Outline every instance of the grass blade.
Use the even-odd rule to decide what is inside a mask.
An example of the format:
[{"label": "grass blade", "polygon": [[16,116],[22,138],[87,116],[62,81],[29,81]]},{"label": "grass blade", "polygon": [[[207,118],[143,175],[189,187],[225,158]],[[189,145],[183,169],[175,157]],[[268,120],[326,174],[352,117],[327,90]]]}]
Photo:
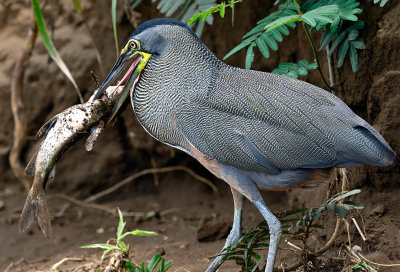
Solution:
[{"label": "grass blade", "polygon": [[32,0],[36,23],[37,21],[38,30],[42,38],[44,44],[51,57],[66,76],[70,80],[74,87],[76,91],[81,103],[84,103],[83,98],[77,85],[71,73],[66,65],[58,53],[53,43],[48,34],[39,2],[39,0]]},{"label": "grass blade", "polygon": [[112,22],[114,34],[115,45],[116,47],[117,56],[119,55],[119,51],[118,38],[117,29],[116,14],[117,0],[112,0],[111,10],[112,16]]}]

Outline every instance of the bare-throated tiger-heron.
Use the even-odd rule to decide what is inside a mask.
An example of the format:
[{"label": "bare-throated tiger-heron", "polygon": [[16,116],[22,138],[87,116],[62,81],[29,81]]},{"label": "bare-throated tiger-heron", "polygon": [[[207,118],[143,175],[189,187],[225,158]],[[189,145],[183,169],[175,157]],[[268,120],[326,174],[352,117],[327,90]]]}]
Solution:
[{"label": "bare-throated tiger-heron", "polygon": [[[234,243],[241,237],[241,217],[244,197],[253,203],[268,223],[270,231],[270,242],[265,272],[272,272],[281,232],[281,223],[264,202],[259,189],[280,190],[293,187],[312,186],[327,180],[334,167],[354,167],[363,165],[386,166],[393,162],[395,153],[381,135],[371,126],[357,115],[341,100],[327,91],[302,81],[284,76],[232,67],[220,61],[203,43],[189,27],[179,21],[171,19],[154,19],[146,22],[139,26],[127,40],[116,63],[95,95],[95,99],[115,80],[131,59],[132,64],[119,84],[125,81],[125,89],[113,112],[113,118],[129,93],[136,117],[148,133],[161,142],[181,150],[195,158],[212,173],[230,185],[234,201],[234,216],[233,227],[226,241],[224,248]],[[218,256],[206,271],[216,271],[221,264],[222,256]]]}]

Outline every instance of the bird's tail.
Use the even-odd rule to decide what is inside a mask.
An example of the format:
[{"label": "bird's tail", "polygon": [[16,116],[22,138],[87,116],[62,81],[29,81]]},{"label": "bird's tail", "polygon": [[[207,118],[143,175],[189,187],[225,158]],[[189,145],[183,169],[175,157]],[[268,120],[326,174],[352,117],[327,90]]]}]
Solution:
[{"label": "bird's tail", "polygon": [[39,225],[43,233],[47,239],[52,240],[52,230],[50,218],[45,197],[45,191],[41,187],[37,188],[34,186],[32,186],[31,190],[30,190],[25,203],[24,208],[21,214],[19,224],[19,228],[22,233],[31,226],[35,217],[37,217]]}]

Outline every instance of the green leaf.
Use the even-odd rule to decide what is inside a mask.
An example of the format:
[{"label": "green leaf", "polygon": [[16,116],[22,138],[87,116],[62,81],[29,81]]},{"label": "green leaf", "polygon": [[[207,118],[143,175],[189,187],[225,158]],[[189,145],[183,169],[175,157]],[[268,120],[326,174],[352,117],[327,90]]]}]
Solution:
[{"label": "green leaf", "polygon": [[335,210],[338,215],[340,218],[344,218],[345,217],[347,212],[345,208],[342,205],[338,204],[339,205],[335,205]]},{"label": "green leaf", "polygon": [[348,37],[349,41],[351,41],[356,40],[359,34],[359,31],[357,30],[351,30],[349,33]]},{"label": "green leaf", "polygon": [[278,46],[275,40],[271,37],[269,33],[263,33],[261,36],[268,45],[272,50],[276,51],[278,50]]},{"label": "green leaf", "polygon": [[364,49],[366,48],[364,42],[362,38],[358,38],[358,39],[351,42],[351,43],[355,48],[360,49]]},{"label": "green leaf", "polygon": [[124,226],[125,228],[126,223],[123,219],[123,217],[122,213],[118,207],[119,221],[117,231],[117,241],[119,241],[124,237],[122,237]]},{"label": "green leaf", "polygon": [[38,30],[42,38],[44,44],[51,57],[60,69],[70,81],[73,85],[82,104],[84,102],[82,96],[78,87],[71,73],[66,65],[58,53],[53,43],[48,34],[41,9],[40,7],[39,0],[32,0],[32,3],[34,11],[35,19],[37,23]]},{"label": "green leaf", "polygon": [[[365,208],[361,205],[357,203],[349,201],[344,201],[343,203],[343,207],[344,205],[346,209],[350,209],[351,207],[351,209],[355,208],[353,209],[361,209]],[[349,207],[350,207],[350,208],[346,208]]]},{"label": "green leaf", "polygon": [[337,33],[336,31],[332,32],[333,31],[328,31],[326,28],[325,30],[322,37],[320,42],[321,44],[319,50],[323,50],[329,43],[330,42],[331,42],[333,38]]},{"label": "green leaf", "polygon": [[82,13],[83,12],[83,8],[80,2],[80,0],[72,0],[74,6],[76,11],[79,13]]},{"label": "green leaf", "polygon": [[355,189],[355,190],[343,192],[344,193],[340,193],[329,200],[328,199],[328,203],[332,203],[337,202],[343,199],[353,195],[357,194],[361,192],[361,190],[357,189]]},{"label": "green leaf", "polygon": [[289,16],[281,17],[270,23],[264,27],[267,32],[268,32],[279,27],[287,24],[292,22],[296,22],[300,21],[300,16],[298,15],[291,15]]},{"label": "green leaf", "polygon": [[340,43],[344,40],[348,33],[345,31],[342,32],[337,36],[330,49],[328,53],[329,58],[333,53],[333,52]]},{"label": "green leaf", "polygon": [[187,24],[190,25],[194,24],[196,22],[201,18],[202,18],[203,14],[202,13],[198,13],[196,14],[187,21]]},{"label": "green leaf", "polygon": [[118,247],[114,245],[101,243],[99,244],[93,244],[82,246],[80,247],[83,248],[95,248],[106,249],[115,250],[113,249],[118,249]]},{"label": "green leaf", "polygon": [[313,70],[318,68],[318,64],[315,62],[310,63],[307,67],[306,66],[307,70]]},{"label": "green leaf", "polygon": [[383,7],[388,1],[389,0],[381,0],[380,7]]},{"label": "green leaf", "polygon": [[272,38],[273,38],[278,42],[282,42],[283,40],[282,34],[276,29],[273,30],[269,32],[271,34]]},{"label": "green leaf", "polygon": [[246,69],[250,69],[253,61],[254,59],[254,51],[253,49],[255,45],[254,41],[253,43],[250,44],[248,48],[246,56],[245,67]]},{"label": "green leaf", "polygon": [[137,0],[133,2],[133,3],[130,7],[131,10],[133,10],[143,1],[141,0]]},{"label": "green leaf", "polygon": [[318,208],[314,214],[313,219],[314,223],[315,222],[320,218],[321,214],[325,209],[326,207],[324,206],[322,206]]},{"label": "green leaf", "polygon": [[254,41],[257,39],[258,35],[254,35],[250,37],[243,41],[229,52],[223,59],[225,60],[227,58],[237,52],[243,48],[248,46],[249,45]]},{"label": "green leaf", "polygon": [[357,72],[358,68],[358,59],[357,50],[351,42],[349,49],[349,55],[350,61],[352,68],[353,72]]},{"label": "green leaf", "polygon": [[259,37],[256,41],[256,43],[260,51],[264,57],[268,59],[270,55],[268,48],[263,38],[261,37]]},{"label": "green leaf", "polygon": [[226,4],[224,3],[222,3],[218,6],[220,6],[220,17],[223,18],[224,18],[225,14],[225,12]]},{"label": "green leaf", "polygon": [[177,9],[184,4],[185,0],[175,0],[173,4],[167,11],[165,15],[168,17],[169,17],[176,12]]},{"label": "green leaf", "polygon": [[125,232],[126,233],[122,234],[121,239],[129,235],[142,236],[154,236],[158,235],[158,233],[150,231],[136,230],[135,231]]},{"label": "green leaf", "polygon": [[328,203],[326,207],[327,209],[327,210],[332,212],[333,211],[335,210],[335,204],[333,203],[329,203],[329,205]]},{"label": "green leaf", "polygon": [[104,251],[101,258],[101,264],[103,262],[104,258],[112,249],[108,249]]},{"label": "green leaf", "polygon": [[162,259],[160,255],[160,254],[157,253],[152,259],[149,264],[148,267],[149,272],[151,272],[155,269],[158,264]]}]

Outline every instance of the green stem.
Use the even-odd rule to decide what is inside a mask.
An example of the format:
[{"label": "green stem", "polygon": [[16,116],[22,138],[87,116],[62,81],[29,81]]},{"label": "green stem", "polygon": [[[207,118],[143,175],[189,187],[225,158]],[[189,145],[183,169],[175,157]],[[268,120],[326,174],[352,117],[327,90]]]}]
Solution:
[{"label": "green stem", "polygon": [[328,83],[322,71],[320,64],[319,58],[316,50],[315,45],[313,41],[309,31],[307,28],[306,24],[303,22],[302,21],[303,27],[306,33],[311,46],[314,57],[317,64],[317,70],[318,70],[325,85],[330,91],[334,91],[334,90]]},{"label": "green stem", "polygon": [[[317,64],[317,70],[318,70],[325,85],[331,92],[335,90],[328,84],[328,83],[323,73],[321,68],[320,63],[319,57],[310,33],[305,23],[303,22],[302,21],[303,28],[306,33],[308,39],[311,46],[314,57]],[[300,16],[303,14],[300,9],[300,7],[296,0],[293,0],[293,2],[298,12],[299,17]]]}]

